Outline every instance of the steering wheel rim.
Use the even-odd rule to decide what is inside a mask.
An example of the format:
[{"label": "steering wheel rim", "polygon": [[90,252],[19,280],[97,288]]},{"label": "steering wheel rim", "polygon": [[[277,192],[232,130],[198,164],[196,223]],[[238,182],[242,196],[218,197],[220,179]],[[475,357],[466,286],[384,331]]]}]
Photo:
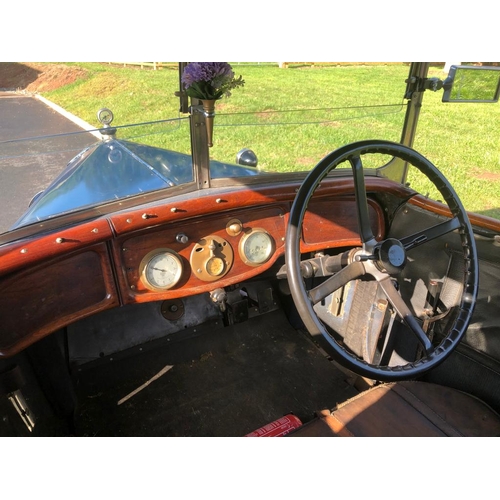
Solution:
[{"label": "steering wheel rim", "polygon": [[[352,143],[333,151],[320,161],[308,174],[297,192],[290,213],[285,242],[285,257],[288,273],[288,281],[293,300],[304,325],[312,336],[318,339],[336,361],[357,374],[372,379],[388,382],[416,378],[443,362],[457,346],[465,333],[473,313],[478,291],[478,270],[477,255],[472,227],[461,201],[444,175],[425,157],[413,149],[398,143],[380,140],[370,140]],[[402,320],[417,337],[423,348],[424,356],[418,360],[399,366],[387,366],[371,364],[357,356],[335,340],[318,317],[313,307],[318,301],[350,281],[367,273],[371,274],[379,283],[387,298]],[[430,180],[442,195],[452,214],[450,219],[436,226],[397,241],[386,243],[387,251],[380,251],[382,243],[375,240],[370,225],[361,155],[374,153],[387,154],[401,159],[416,167]],[[340,164],[347,161],[352,165],[359,231],[362,244],[362,249],[354,261],[326,281],[330,283],[314,293],[307,290],[301,274],[301,262],[300,243],[303,223],[308,204],[321,181]],[[401,297],[390,281],[395,271],[391,264],[400,264],[402,246],[404,252],[447,233],[459,229],[465,263],[462,295],[456,316],[439,345],[433,346],[411,313]],[[395,258],[389,264],[389,270],[376,266],[369,255],[377,253],[380,262],[382,252],[386,257],[391,251]]]}]

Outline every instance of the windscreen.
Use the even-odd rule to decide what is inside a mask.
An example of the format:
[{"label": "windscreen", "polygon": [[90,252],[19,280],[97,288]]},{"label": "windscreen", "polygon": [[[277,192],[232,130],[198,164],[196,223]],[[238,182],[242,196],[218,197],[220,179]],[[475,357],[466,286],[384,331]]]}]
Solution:
[{"label": "windscreen", "polygon": [[[19,139],[0,141],[0,174],[5,181],[0,184],[1,198],[7,208],[0,221],[0,232],[49,219],[60,215],[136,195],[192,182],[193,176],[191,156],[166,149],[162,146],[168,145],[168,136],[179,127],[179,118],[124,126],[85,130]],[[68,128],[75,128],[73,124],[68,122]]]},{"label": "windscreen", "polygon": [[252,149],[258,160],[258,168],[268,172],[282,173],[307,171],[313,168],[325,155],[343,145],[360,140],[376,138],[400,142],[406,107],[404,102],[405,82],[408,75],[408,64],[396,64],[316,65],[309,63],[291,63],[287,66],[265,65],[239,65],[233,69],[245,79],[245,86],[234,90],[230,97],[216,100],[211,158],[220,161],[234,161],[238,151],[245,148]]}]

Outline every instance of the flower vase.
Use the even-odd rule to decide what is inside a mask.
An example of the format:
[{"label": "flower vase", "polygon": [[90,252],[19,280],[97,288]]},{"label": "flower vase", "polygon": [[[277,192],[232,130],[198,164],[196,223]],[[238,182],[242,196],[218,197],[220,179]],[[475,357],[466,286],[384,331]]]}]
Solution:
[{"label": "flower vase", "polygon": [[213,147],[213,128],[215,113],[215,104],[216,100],[210,99],[201,99],[202,104],[204,112],[207,135],[208,147]]}]

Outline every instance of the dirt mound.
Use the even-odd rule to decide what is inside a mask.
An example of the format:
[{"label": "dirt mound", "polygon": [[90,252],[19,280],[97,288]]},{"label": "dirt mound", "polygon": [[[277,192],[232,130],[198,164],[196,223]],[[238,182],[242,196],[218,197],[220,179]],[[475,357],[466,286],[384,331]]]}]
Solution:
[{"label": "dirt mound", "polygon": [[78,79],[86,76],[86,71],[82,68],[60,64],[19,63],[11,62],[2,62],[0,65],[0,89],[5,89],[30,92],[34,93],[54,90],[65,85],[72,83]]}]

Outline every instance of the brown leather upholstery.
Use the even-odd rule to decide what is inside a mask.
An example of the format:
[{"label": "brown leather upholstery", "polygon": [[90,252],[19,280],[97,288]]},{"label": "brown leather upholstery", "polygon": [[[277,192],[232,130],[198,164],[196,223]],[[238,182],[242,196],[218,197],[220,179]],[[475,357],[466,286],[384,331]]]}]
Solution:
[{"label": "brown leather upholstery", "polygon": [[308,436],[312,437],[343,436],[415,437],[458,436],[500,436],[500,416],[484,403],[472,396],[456,390],[438,385],[420,382],[402,382],[379,385],[368,390],[340,405],[333,411],[325,410],[319,413],[315,419],[289,434],[289,436]]}]

